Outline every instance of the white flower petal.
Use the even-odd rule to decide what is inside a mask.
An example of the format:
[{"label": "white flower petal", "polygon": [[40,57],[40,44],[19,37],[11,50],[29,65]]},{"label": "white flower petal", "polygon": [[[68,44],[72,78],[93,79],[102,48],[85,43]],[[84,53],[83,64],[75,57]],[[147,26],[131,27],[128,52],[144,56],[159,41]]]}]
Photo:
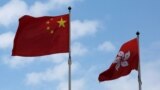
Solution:
[{"label": "white flower petal", "polygon": [[122,57],[116,57],[116,58],[113,63],[117,63],[120,62],[120,58]]},{"label": "white flower petal", "polygon": [[122,63],[121,61],[121,66],[124,67],[128,66],[128,62],[127,61],[123,61]]},{"label": "white flower petal", "polygon": [[124,52],[122,51],[121,50],[118,54],[118,56],[123,57],[124,57]]},{"label": "white flower petal", "polygon": [[120,66],[120,62],[118,62],[115,67],[117,71],[118,71],[118,70]]},{"label": "white flower petal", "polygon": [[125,55],[124,60],[128,60],[128,59],[130,56],[130,51],[128,51]]}]

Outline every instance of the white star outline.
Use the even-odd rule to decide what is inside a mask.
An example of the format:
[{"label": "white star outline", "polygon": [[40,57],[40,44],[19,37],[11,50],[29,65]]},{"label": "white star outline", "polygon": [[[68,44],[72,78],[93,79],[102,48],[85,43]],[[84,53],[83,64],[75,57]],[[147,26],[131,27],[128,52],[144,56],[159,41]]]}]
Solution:
[{"label": "white star outline", "polygon": [[129,59],[130,55],[130,51],[129,51],[125,53],[123,51],[119,51],[119,52],[116,58],[113,63],[117,63],[115,67],[116,70],[119,71],[117,70],[121,67],[127,67],[129,65],[127,60]]}]

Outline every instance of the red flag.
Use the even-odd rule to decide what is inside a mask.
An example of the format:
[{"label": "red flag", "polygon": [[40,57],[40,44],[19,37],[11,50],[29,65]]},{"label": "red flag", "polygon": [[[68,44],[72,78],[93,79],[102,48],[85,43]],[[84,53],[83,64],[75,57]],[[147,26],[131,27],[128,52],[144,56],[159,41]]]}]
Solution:
[{"label": "red flag", "polygon": [[138,41],[136,37],[135,39],[133,39],[123,44],[120,49],[115,60],[111,65],[110,68],[100,74],[98,79],[99,79],[100,82],[110,80],[116,79],[121,77],[122,76],[128,75],[133,69],[138,70],[139,54],[138,45]]},{"label": "red flag", "polygon": [[52,54],[57,53],[62,53],[69,52],[69,22],[70,24],[69,18],[69,14],[64,14],[66,15],[54,16],[48,16],[38,17],[34,17],[26,15],[19,19],[19,25],[14,41],[14,46],[12,52],[12,56],[39,56]]}]

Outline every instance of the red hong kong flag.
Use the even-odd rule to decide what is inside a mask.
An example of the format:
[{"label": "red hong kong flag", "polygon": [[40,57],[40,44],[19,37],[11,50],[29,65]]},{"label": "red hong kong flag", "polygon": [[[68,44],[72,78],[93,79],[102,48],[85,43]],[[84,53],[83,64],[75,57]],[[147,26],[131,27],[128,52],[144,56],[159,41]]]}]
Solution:
[{"label": "red hong kong flag", "polygon": [[57,53],[62,53],[69,52],[69,22],[70,24],[69,18],[69,14],[64,14],[66,15],[52,16],[34,17],[26,15],[20,18],[19,21],[19,26],[14,40],[14,44],[12,52],[12,56],[29,56],[27,57],[35,56],[39,56],[52,54]]},{"label": "red hong kong flag", "polygon": [[138,70],[139,55],[138,44],[138,39],[136,38],[134,39],[133,39],[123,44],[120,49],[115,60],[111,65],[110,68],[100,74],[98,79],[99,79],[100,82],[110,80],[116,79],[121,77],[122,76],[128,75],[133,69]]}]

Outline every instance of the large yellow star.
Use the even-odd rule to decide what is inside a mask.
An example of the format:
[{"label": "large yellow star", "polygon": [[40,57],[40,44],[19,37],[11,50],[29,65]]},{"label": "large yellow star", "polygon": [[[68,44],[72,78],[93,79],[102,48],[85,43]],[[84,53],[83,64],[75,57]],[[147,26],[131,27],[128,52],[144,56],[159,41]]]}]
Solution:
[{"label": "large yellow star", "polygon": [[59,24],[59,27],[65,27],[66,20],[65,22],[65,19],[64,21],[62,17],[59,21],[56,22]]}]

